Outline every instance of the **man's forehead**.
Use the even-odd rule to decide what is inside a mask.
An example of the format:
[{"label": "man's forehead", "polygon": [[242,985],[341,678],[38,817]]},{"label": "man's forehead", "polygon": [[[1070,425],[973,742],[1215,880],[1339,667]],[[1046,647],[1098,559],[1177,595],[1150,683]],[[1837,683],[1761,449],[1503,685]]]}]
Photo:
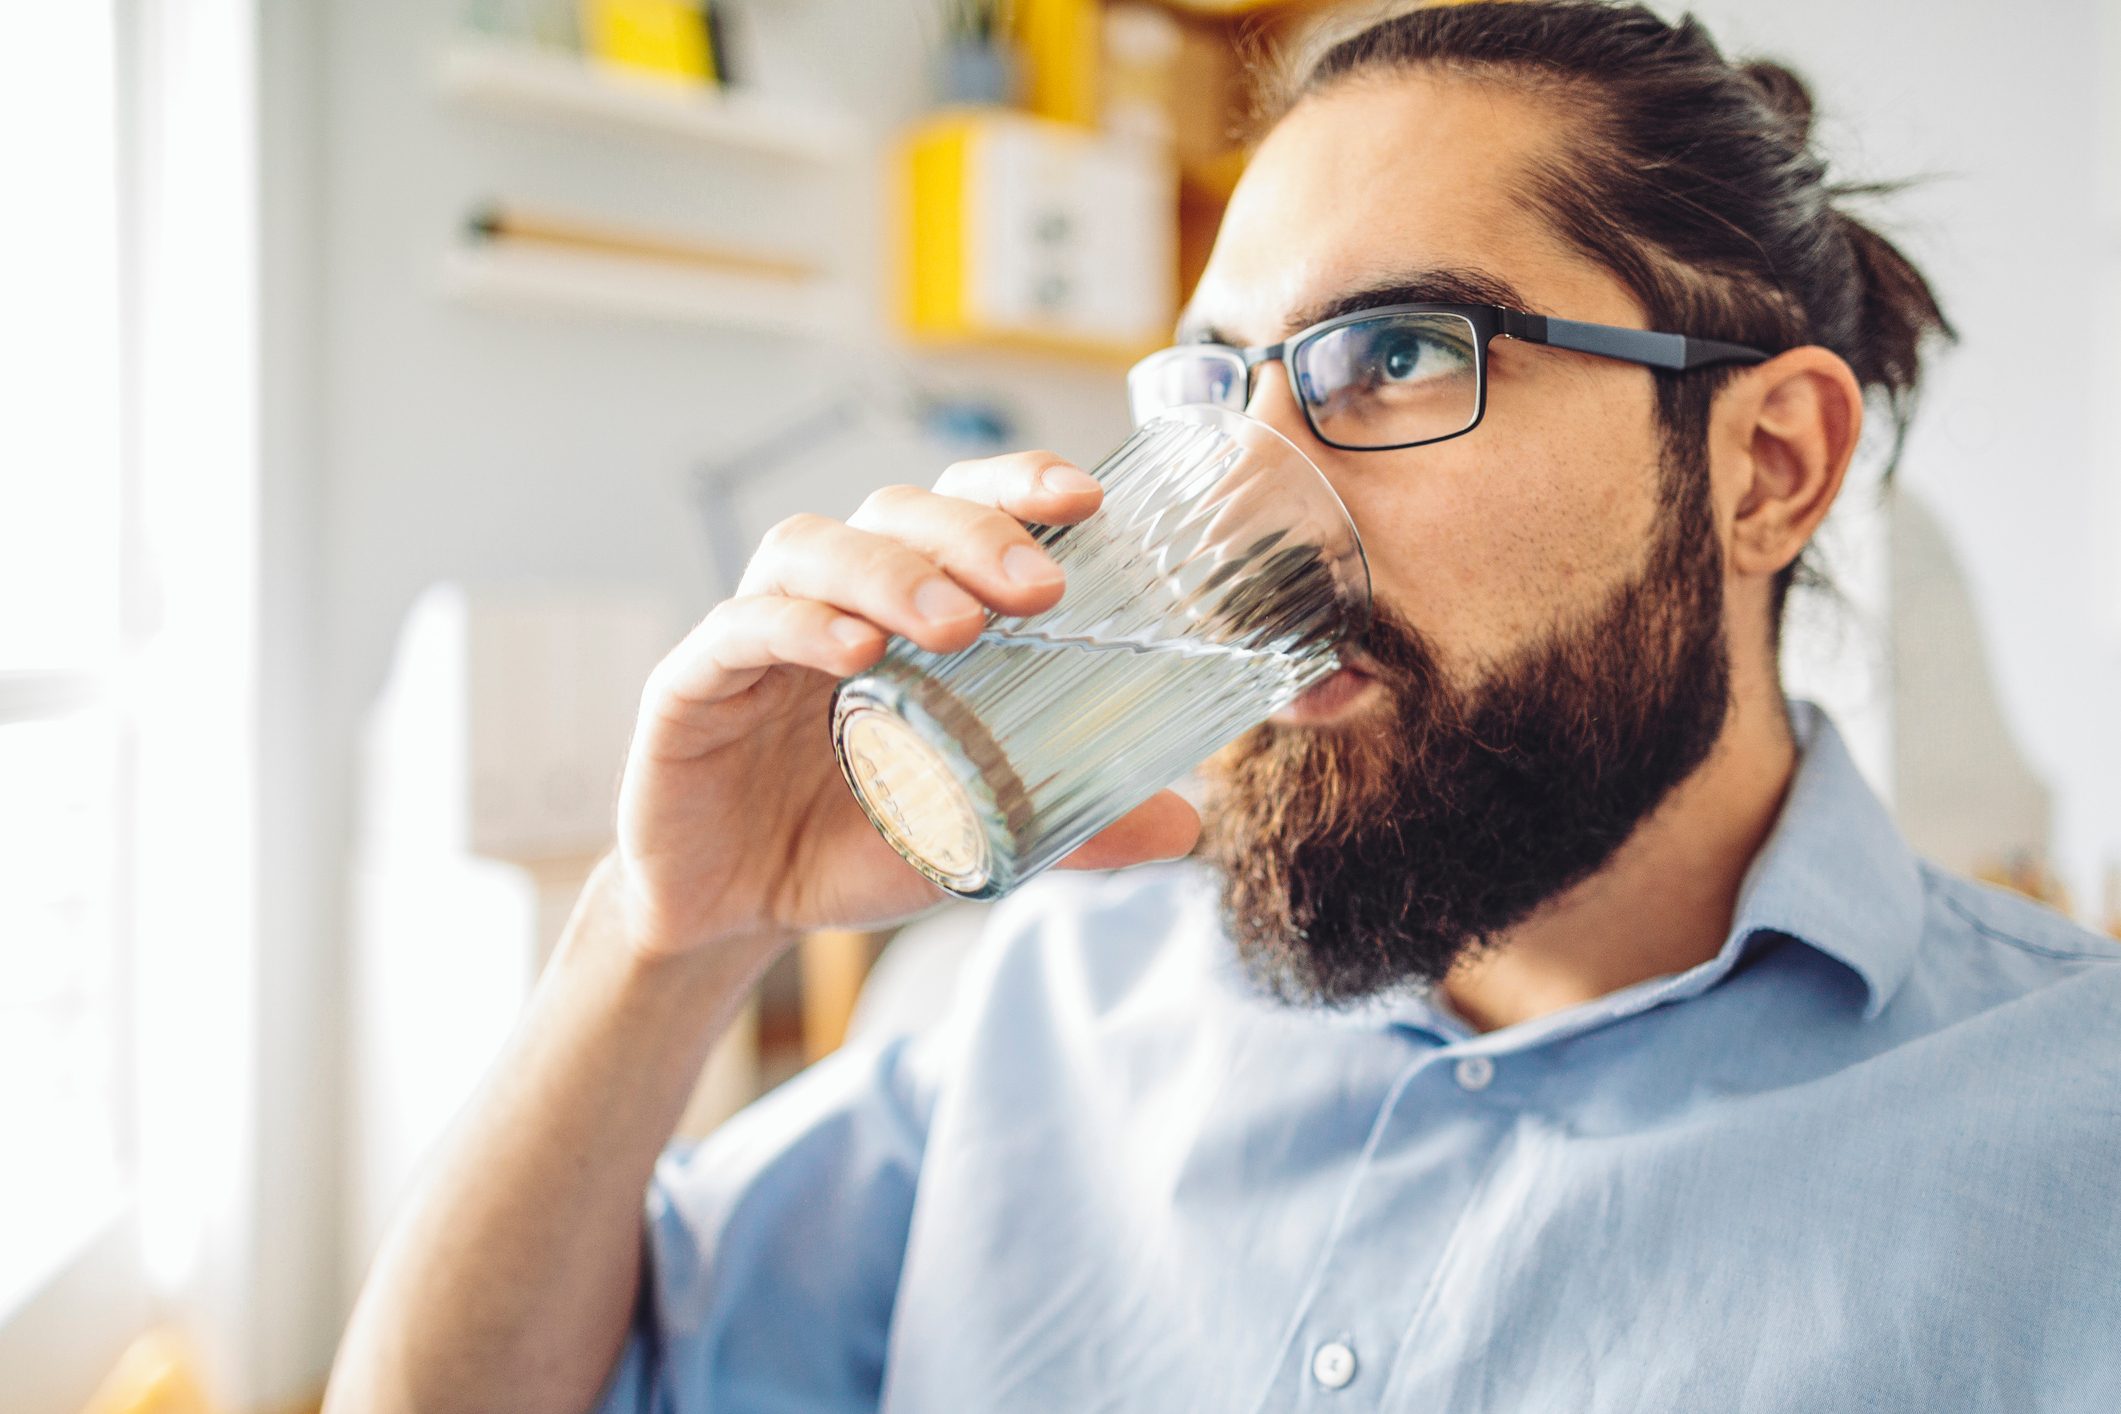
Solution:
[{"label": "man's forehead", "polygon": [[1493,303],[1533,310],[1540,266],[1570,257],[1550,225],[1520,198],[1525,163],[1551,143],[1542,111],[1484,85],[1411,80],[1357,83],[1302,102],[1266,137],[1233,196],[1207,270],[1178,327],[1181,340],[1211,331],[1223,342],[1268,343],[1328,316],[1373,304],[1411,302]]}]

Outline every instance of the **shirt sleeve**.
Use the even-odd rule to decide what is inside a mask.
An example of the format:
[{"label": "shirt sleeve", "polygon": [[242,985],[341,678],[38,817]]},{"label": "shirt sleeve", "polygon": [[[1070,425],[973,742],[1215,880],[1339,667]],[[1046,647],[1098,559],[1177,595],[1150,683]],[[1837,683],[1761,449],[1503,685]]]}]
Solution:
[{"label": "shirt sleeve", "polygon": [[697,1143],[672,1147],[659,1161],[647,1191],[643,1280],[622,1355],[598,1407],[605,1414],[699,1414],[711,1410],[874,1410],[879,1397],[890,1323],[935,1086],[936,1032],[844,1047],[764,1096]]}]

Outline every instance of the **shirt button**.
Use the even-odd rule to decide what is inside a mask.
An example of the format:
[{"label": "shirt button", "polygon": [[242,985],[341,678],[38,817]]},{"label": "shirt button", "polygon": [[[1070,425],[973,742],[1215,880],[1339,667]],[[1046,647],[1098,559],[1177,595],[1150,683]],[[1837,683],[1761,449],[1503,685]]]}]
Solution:
[{"label": "shirt button", "polygon": [[1493,1061],[1485,1055],[1474,1055],[1460,1060],[1455,1069],[1455,1079],[1467,1091],[1479,1091],[1487,1087],[1493,1078],[1495,1069]]},{"label": "shirt button", "polygon": [[1356,1362],[1353,1351],[1344,1343],[1332,1342],[1320,1347],[1315,1354],[1312,1364],[1312,1374],[1319,1384],[1329,1389],[1339,1389],[1347,1385],[1355,1374]]}]

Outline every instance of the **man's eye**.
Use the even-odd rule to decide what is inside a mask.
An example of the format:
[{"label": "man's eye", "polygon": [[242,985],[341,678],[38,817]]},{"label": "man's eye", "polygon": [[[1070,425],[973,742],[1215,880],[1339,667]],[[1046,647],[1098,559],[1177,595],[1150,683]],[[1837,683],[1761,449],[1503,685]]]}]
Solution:
[{"label": "man's eye", "polygon": [[1388,342],[1379,361],[1384,377],[1394,380],[1402,380],[1413,376],[1423,363],[1423,342],[1417,339],[1401,339]]},{"label": "man's eye", "polygon": [[1463,371],[1470,365],[1470,354],[1461,343],[1431,334],[1399,329],[1378,335],[1373,344],[1368,362],[1377,383],[1399,383],[1452,375]]}]

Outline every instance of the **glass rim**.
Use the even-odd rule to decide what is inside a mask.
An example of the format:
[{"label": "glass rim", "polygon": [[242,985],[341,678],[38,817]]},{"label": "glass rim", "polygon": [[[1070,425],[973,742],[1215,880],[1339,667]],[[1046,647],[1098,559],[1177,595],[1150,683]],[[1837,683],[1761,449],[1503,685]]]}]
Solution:
[{"label": "glass rim", "polygon": [[1340,641],[1347,641],[1368,630],[1374,622],[1374,579],[1358,524],[1329,477],[1293,440],[1272,425],[1244,411],[1215,403],[1196,402],[1175,404],[1140,422],[1137,432],[1158,421],[1173,420],[1214,424],[1234,437],[1245,431],[1263,432],[1307,469],[1347,527],[1355,567],[1359,574],[1359,623],[1349,628]]}]

